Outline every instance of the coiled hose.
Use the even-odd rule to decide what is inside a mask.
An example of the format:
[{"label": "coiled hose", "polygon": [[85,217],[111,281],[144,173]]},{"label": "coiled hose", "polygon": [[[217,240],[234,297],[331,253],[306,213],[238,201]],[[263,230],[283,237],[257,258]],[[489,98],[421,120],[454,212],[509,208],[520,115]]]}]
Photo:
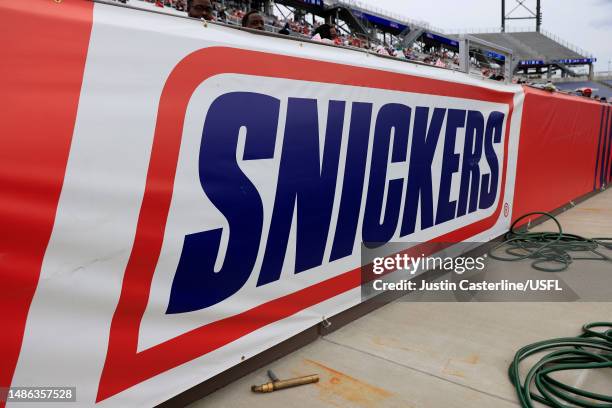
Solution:
[{"label": "coiled hose", "polygon": [[[519,261],[533,258],[532,267],[538,270],[548,272],[558,272],[566,270],[574,260],[596,260],[612,262],[612,258],[601,252],[600,247],[612,250],[612,238],[586,238],[578,235],[564,233],[561,224],[552,214],[545,212],[531,212],[520,217],[512,223],[510,230],[502,243],[492,248],[488,253],[491,258],[502,261]],[[531,216],[544,216],[550,218],[557,226],[558,232],[538,232],[520,231],[516,228],[522,221]],[[572,255],[572,252],[587,253],[591,256],[580,256]],[[504,247],[505,256],[498,253]]]},{"label": "coiled hose", "polygon": [[[515,388],[522,408],[532,408],[535,401],[554,408],[584,407],[589,408],[612,408],[612,395],[605,395],[588,391],[568,385],[551,377],[551,373],[569,370],[587,370],[612,368],[612,322],[597,322],[584,325],[582,334],[577,337],[560,338],[542,341],[523,347],[517,352],[509,369],[509,377]],[[531,212],[520,217],[514,221],[503,242],[489,251],[489,257],[502,261],[518,261],[532,258],[532,268],[547,272],[558,272],[566,270],[574,260],[596,260],[612,262],[610,257],[600,251],[600,247],[612,249],[612,238],[586,238],[578,235],[564,233],[561,224],[552,214],[544,212]],[[541,232],[517,231],[517,225],[530,216],[544,216],[552,220],[557,226],[558,232]],[[525,378],[521,379],[519,368],[522,361],[528,356],[551,350],[530,369]],[[575,252],[589,254],[584,256],[575,256]],[[505,256],[498,254],[503,249]]]},{"label": "coiled hose", "polygon": [[[612,408],[612,395],[605,395],[588,391],[571,386],[550,377],[551,373],[568,370],[587,370],[612,368],[612,322],[598,322],[584,325],[582,334],[578,337],[560,338],[537,342],[522,348],[517,352],[512,363],[509,368],[509,376],[517,392],[520,403],[523,408],[532,408],[534,401],[556,408],[581,407],[592,408]],[[521,361],[534,354],[543,352],[548,350],[553,351],[546,355],[530,369],[525,378],[521,380],[519,368]],[[532,391],[534,384],[539,394]]]}]

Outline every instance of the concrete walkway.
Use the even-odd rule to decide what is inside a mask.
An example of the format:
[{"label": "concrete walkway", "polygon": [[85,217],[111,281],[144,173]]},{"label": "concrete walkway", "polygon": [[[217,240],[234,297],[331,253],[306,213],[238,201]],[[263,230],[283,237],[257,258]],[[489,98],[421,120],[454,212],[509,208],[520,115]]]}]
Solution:
[{"label": "concrete walkway", "polygon": [[[284,378],[317,373],[321,377],[320,383],[268,394],[253,394],[249,386],[269,381],[264,370],[260,370],[210,395],[191,406],[212,408],[369,407],[484,407],[517,407],[515,392],[507,377],[507,370],[514,353],[522,346],[544,339],[577,335],[584,323],[594,321],[612,321],[612,303],[415,303],[395,301],[269,365],[279,377]],[[558,217],[566,231],[586,236],[612,236],[612,188],[588,200]],[[585,376],[570,377],[572,382],[596,392],[609,392],[612,381],[612,369]],[[554,231],[554,224],[546,223],[533,229]],[[589,270],[577,267],[585,280]],[[566,273],[579,273],[576,269]]]}]

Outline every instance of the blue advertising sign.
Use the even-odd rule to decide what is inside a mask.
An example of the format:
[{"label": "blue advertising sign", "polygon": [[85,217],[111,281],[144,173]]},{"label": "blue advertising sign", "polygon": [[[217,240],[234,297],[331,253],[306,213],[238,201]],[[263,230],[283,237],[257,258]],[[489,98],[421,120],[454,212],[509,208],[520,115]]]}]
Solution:
[{"label": "blue advertising sign", "polygon": [[552,61],[556,63],[571,64],[587,64],[592,63],[597,61],[597,59],[595,58],[580,58],[576,59],[557,59]]},{"label": "blue advertising sign", "polygon": [[521,60],[520,62],[519,60],[519,65],[526,66],[540,65],[544,65],[546,63],[542,60]]},{"label": "blue advertising sign", "polygon": [[372,23],[377,25],[395,29],[401,31],[402,31],[409,27],[404,24],[375,15],[370,14],[368,13],[353,9],[352,11],[355,16],[366,20]]},{"label": "blue advertising sign", "polygon": [[487,51],[486,54],[487,57],[502,61],[505,61],[506,57],[504,55],[491,51]]},{"label": "blue advertising sign", "polygon": [[436,34],[427,32],[425,35],[428,38],[441,43],[455,47],[459,47],[459,42]]}]

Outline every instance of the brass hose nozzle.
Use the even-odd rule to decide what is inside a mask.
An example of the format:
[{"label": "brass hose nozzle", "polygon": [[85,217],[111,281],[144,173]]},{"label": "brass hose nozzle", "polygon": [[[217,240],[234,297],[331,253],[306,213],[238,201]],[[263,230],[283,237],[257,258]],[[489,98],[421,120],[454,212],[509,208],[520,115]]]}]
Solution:
[{"label": "brass hose nozzle", "polygon": [[281,380],[269,382],[258,386],[256,385],[252,386],[252,391],[259,393],[267,393],[272,392],[283,389],[290,388],[307,384],[315,383],[319,381],[319,376],[315,374],[286,380]]}]

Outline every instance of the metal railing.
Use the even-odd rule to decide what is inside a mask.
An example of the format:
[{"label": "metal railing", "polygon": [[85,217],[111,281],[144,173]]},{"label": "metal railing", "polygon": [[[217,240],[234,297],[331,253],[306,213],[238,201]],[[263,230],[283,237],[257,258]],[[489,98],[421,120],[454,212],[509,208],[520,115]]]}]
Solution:
[{"label": "metal railing", "polygon": [[594,55],[582,48],[572,44],[562,39],[556,35],[550,32],[545,30],[541,30],[540,32],[547,37],[552,40],[581,55],[585,57],[592,58],[594,57]]},{"label": "metal railing", "polygon": [[612,79],[612,71],[599,71],[594,73],[595,78],[602,79]]},{"label": "metal railing", "polygon": [[501,65],[500,67],[503,73],[504,80],[507,84],[511,80],[514,68],[513,63],[513,52],[512,50],[467,34],[463,34],[459,36],[459,66],[461,71],[471,73],[472,59],[476,53],[484,57],[484,60],[490,60],[484,51],[492,51],[499,56],[504,58],[503,67]]},{"label": "metal railing", "polygon": [[428,22],[421,20],[417,20],[398,13],[394,13],[382,8],[374,7],[369,4],[359,0],[327,0],[326,4],[331,6],[340,5],[348,8],[352,8],[369,13],[372,13],[384,18],[391,19],[409,26],[415,26],[424,28],[441,33],[445,32],[443,29],[433,26]]},{"label": "metal railing", "polygon": [[[592,53],[565,40],[547,30],[541,29],[540,33],[546,37],[585,57],[591,58],[595,57]],[[449,30],[450,33],[457,34],[488,34],[501,33],[501,27],[481,27],[477,28],[465,28]],[[506,27],[505,33],[535,32],[531,27]]]}]

